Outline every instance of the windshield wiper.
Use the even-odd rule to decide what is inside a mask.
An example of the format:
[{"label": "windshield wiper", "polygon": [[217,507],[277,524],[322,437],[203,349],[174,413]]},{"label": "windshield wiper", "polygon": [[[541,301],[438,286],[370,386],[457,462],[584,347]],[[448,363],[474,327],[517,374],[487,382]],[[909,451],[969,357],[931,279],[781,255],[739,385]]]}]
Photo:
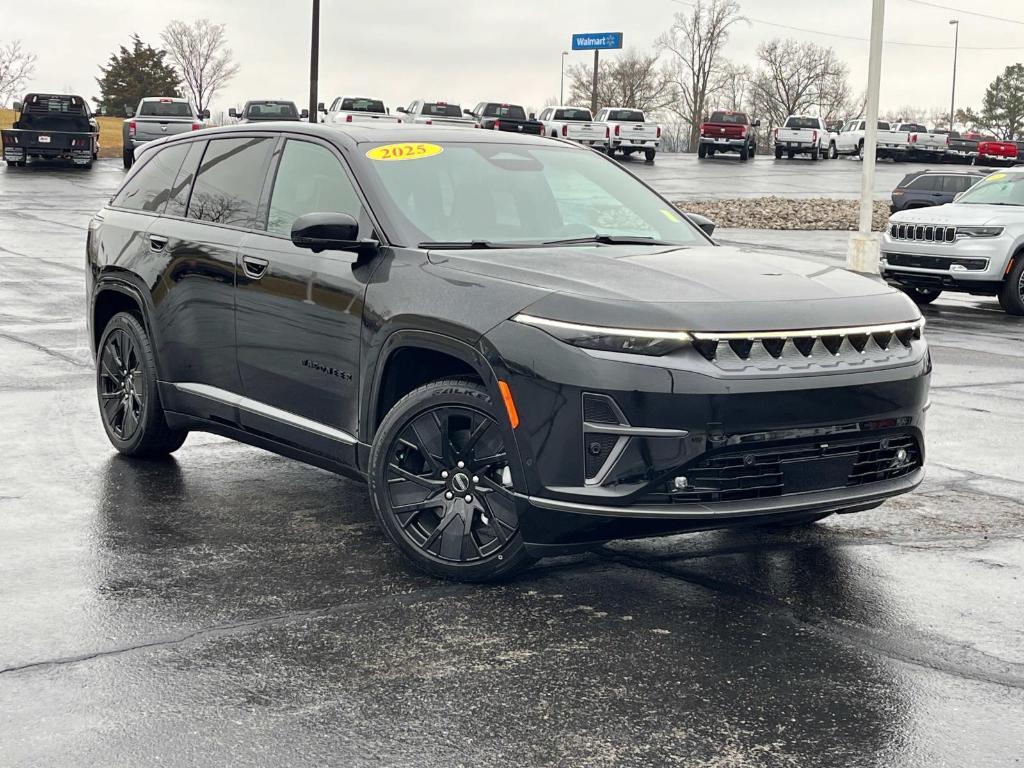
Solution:
[{"label": "windshield wiper", "polygon": [[510,243],[498,243],[487,240],[477,239],[478,240],[456,241],[425,241],[418,244],[418,248],[425,249],[451,250],[458,249],[484,249],[515,248],[524,247],[520,244]]},{"label": "windshield wiper", "polygon": [[565,245],[594,243],[615,245],[620,244],[628,245],[633,244],[662,246],[681,245],[646,237],[640,236],[618,235],[599,234],[591,236],[545,241],[542,245]]}]

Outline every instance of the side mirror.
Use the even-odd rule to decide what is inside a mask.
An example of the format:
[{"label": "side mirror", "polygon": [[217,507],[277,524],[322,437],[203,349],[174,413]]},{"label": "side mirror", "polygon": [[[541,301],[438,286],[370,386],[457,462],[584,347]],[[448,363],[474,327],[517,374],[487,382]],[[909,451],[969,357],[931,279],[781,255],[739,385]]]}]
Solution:
[{"label": "side mirror", "polygon": [[211,114],[209,109],[203,109],[200,115],[200,118],[206,120],[206,119],[210,119],[211,115]]},{"label": "side mirror", "polygon": [[692,213],[685,213],[686,218],[710,237],[712,236],[716,226],[714,222],[708,218],[698,214]]},{"label": "side mirror", "polygon": [[309,117],[309,112],[308,108],[305,108],[301,110],[300,115],[300,119],[308,119]]},{"label": "side mirror", "polygon": [[317,107],[317,111],[326,114],[327,112],[324,102],[318,102]]},{"label": "side mirror", "polygon": [[236,118],[238,117],[238,113],[236,109],[237,108],[231,107],[233,108],[229,108],[229,112],[228,113],[229,117]]},{"label": "side mirror", "polygon": [[531,112],[530,114],[529,112],[528,119],[531,120],[536,120],[536,113]]},{"label": "side mirror", "polygon": [[396,111],[403,114],[409,114],[407,108],[401,106],[396,108]]},{"label": "side mirror", "polygon": [[463,114],[467,116],[474,117],[475,117],[474,113],[471,111],[467,109],[463,109]]},{"label": "side mirror", "polygon": [[14,101],[12,107],[15,112],[21,112],[23,108],[23,103],[20,101]]},{"label": "side mirror", "polygon": [[291,240],[297,247],[311,249],[315,254],[325,250],[356,252],[360,255],[370,255],[376,252],[378,245],[376,240],[358,240],[359,228],[355,219],[350,214],[335,212],[305,213],[294,220],[291,231]]},{"label": "side mirror", "polygon": [[752,124],[753,127],[758,127],[761,125],[761,121],[758,119],[756,120],[754,120]]},{"label": "side mirror", "polygon": [[131,107],[125,107],[125,115],[128,119],[135,116],[135,109]]}]

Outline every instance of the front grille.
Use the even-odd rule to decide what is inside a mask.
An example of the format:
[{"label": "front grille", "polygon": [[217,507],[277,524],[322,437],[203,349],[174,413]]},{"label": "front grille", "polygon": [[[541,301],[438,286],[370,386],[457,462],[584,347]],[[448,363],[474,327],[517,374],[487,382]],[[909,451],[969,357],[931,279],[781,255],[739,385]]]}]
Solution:
[{"label": "front grille", "polygon": [[885,326],[824,329],[805,331],[750,333],[694,333],[693,347],[705,358],[724,370],[738,372],[752,368],[767,371],[797,371],[815,369],[823,370],[903,363],[912,355],[912,342],[922,336],[923,320]]},{"label": "front grille", "polygon": [[892,239],[901,240],[927,242],[943,244],[949,244],[956,241],[956,228],[949,226],[918,224],[904,224],[890,223],[889,228],[889,235]]},{"label": "front grille", "polygon": [[857,486],[910,474],[922,465],[921,451],[915,438],[908,433],[845,441],[805,441],[769,449],[751,450],[742,446],[731,447],[679,470],[676,474],[687,477],[688,488],[676,491],[669,483],[641,498],[639,504],[709,504],[773,498],[799,493]]},{"label": "front grille", "polygon": [[887,264],[893,266],[940,270],[948,271],[954,265],[959,265],[968,270],[977,271],[984,271],[988,265],[988,260],[983,258],[964,258],[903,254],[884,254]]}]

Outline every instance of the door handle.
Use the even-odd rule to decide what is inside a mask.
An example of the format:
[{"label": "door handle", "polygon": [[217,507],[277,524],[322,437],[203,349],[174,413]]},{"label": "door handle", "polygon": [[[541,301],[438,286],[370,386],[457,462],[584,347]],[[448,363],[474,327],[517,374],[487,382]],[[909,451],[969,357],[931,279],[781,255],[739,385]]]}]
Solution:
[{"label": "door handle", "polygon": [[245,255],[241,258],[243,271],[246,276],[254,280],[260,280],[265,274],[269,265],[267,260]]},{"label": "door handle", "polygon": [[150,249],[155,252],[162,252],[168,242],[168,238],[156,235],[149,235]]}]

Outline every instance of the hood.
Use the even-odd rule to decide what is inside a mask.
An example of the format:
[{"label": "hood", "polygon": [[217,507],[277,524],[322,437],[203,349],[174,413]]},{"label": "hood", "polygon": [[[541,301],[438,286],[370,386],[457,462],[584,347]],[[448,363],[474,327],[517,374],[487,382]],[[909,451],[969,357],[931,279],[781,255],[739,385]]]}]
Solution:
[{"label": "hood", "polygon": [[951,203],[943,205],[899,212],[891,216],[890,222],[939,225],[946,226],[973,226],[1019,224],[1024,217],[1024,208],[1007,206],[958,203]]},{"label": "hood", "polygon": [[550,292],[524,312],[569,322],[642,328],[723,331],[780,330],[903,322],[920,316],[910,299],[881,282],[838,268],[783,255],[733,247],[704,246],[673,248],[614,245],[503,250],[431,252],[430,260],[451,269],[527,285]]}]

